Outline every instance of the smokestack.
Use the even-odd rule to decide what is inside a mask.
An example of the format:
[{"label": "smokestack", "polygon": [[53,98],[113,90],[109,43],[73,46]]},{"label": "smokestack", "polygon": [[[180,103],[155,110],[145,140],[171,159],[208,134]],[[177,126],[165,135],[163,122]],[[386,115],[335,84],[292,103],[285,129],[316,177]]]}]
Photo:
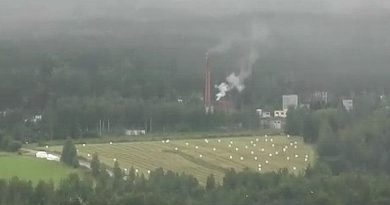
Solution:
[{"label": "smokestack", "polygon": [[205,80],[204,91],[204,104],[205,112],[206,114],[211,113],[213,113],[213,108],[211,98],[211,72],[209,62],[209,53],[206,53],[206,63],[204,75]]}]

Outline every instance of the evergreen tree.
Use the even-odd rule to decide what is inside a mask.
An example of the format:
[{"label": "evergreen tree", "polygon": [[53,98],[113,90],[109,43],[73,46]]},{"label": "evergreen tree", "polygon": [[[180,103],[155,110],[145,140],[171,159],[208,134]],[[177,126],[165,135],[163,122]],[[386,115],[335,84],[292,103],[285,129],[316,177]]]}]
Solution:
[{"label": "evergreen tree", "polygon": [[115,161],[113,171],[113,175],[115,179],[122,179],[123,177],[123,172],[119,165],[119,162],[117,161]]},{"label": "evergreen tree", "polygon": [[303,123],[302,135],[306,143],[314,143],[316,142],[318,138],[319,128],[319,121],[315,115],[316,114],[311,113],[304,116]]},{"label": "evergreen tree", "polygon": [[136,177],[136,175],[134,167],[132,166],[129,171],[128,178],[128,180],[132,183],[133,183]]},{"label": "evergreen tree", "polygon": [[67,165],[75,168],[79,167],[79,162],[77,156],[77,150],[71,139],[67,139],[63,147],[61,158],[61,162],[62,162]]},{"label": "evergreen tree", "polygon": [[51,204],[53,203],[54,193],[54,187],[53,182],[48,183],[44,181],[40,181],[36,186],[34,191],[33,204],[42,205]]},{"label": "evergreen tree", "polygon": [[209,191],[214,189],[215,187],[215,179],[213,174],[212,174],[207,177],[206,186],[206,190]]},{"label": "evergreen tree", "polygon": [[119,165],[119,162],[117,161],[115,161],[113,171],[113,187],[114,189],[119,190],[122,188],[123,182],[123,178],[124,174],[122,170]]},{"label": "evergreen tree", "polygon": [[286,134],[293,135],[297,136],[302,134],[303,130],[303,122],[304,116],[305,114],[303,110],[297,110],[293,108],[290,108],[288,111],[286,119],[285,132]]},{"label": "evergreen tree", "polygon": [[94,153],[92,158],[90,166],[91,166],[92,175],[95,177],[97,177],[100,173],[100,165],[101,167],[100,161],[98,157],[98,154],[96,153]]},{"label": "evergreen tree", "polygon": [[225,172],[225,176],[223,178],[223,187],[231,188],[232,189],[236,187],[237,183],[235,177],[236,177],[236,173],[234,169],[230,169]]},{"label": "evergreen tree", "polygon": [[[147,185],[147,181],[143,173],[139,176],[138,174],[135,181],[135,189],[141,191],[146,191]],[[150,182],[150,179],[149,180]]]}]

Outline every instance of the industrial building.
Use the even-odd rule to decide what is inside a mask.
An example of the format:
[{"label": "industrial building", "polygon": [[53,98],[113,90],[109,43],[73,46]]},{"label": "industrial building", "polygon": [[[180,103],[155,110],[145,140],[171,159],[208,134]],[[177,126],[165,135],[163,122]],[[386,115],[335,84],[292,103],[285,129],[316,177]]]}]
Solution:
[{"label": "industrial building", "polygon": [[287,110],[291,107],[293,107],[295,110],[298,106],[298,95],[283,95],[282,97],[282,101],[283,105],[282,108],[283,110]]}]

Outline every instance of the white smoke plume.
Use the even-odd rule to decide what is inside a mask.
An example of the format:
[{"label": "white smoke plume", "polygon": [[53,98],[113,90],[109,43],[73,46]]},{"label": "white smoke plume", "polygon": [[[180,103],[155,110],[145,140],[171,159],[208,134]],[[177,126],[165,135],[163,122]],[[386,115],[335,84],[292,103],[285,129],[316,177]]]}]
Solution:
[{"label": "white smoke plume", "polygon": [[216,100],[218,101],[227,94],[225,93],[228,92],[230,90],[230,86],[226,83],[224,82],[219,85],[214,86],[220,91],[216,94]]},{"label": "white smoke plume", "polygon": [[232,48],[234,44],[235,43],[236,43],[243,40],[243,36],[238,34],[231,34],[231,35],[223,37],[221,41],[221,43],[210,49],[209,49],[207,53],[210,54],[218,54],[226,52]]},{"label": "white smoke plume", "polygon": [[216,95],[216,100],[218,101],[226,95],[230,91],[235,89],[241,93],[245,88],[244,82],[252,73],[253,66],[256,62],[260,56],[258,48],[267,40],[269,33],[268,29],[262,25],[253,25],[249,36],[237,36],[224,39],[221,44],[209,50],[209,53],[220,53],[225,52],[233,48],[233,45],[237,44],[243,47],[244,52],[240,59],[240,69],[239,74],[233,73],[226,77],[226,82],[222,82],[221,84],[215,86],[219,91]]}]

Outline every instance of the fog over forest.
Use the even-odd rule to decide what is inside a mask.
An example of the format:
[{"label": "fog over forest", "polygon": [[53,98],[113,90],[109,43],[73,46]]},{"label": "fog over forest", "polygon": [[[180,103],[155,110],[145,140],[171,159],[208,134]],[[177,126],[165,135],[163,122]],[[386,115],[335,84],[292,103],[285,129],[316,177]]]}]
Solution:
[{"label": "fog over forest", "polygon": [[[42,0],[38,1],[0,0],[0,72],[2,79],[0,83],[0,96],[5,100],[0,104],[1,109],[17,107],[41,112],[48,109],[50,103],[67,105],[72,99],[77,106],[84,100],[92,103],[96,97],[102,97],[108,101],[118,101],[116,107],[121,106],[123,110],[139,111],[139,107],[125,108],[132,103],[120,100],[136,101],[137,106],[145,106],[144,101],[157,105],[176,102],[178,97],[200,109],[204,86],[204,69],[206,62],[205,55],[209,52],[212,83],[213,91],[214,100],[230,90],[228,98],[237,108],[246,107],[252,111],[255,107],[277,107],[281,104],[280,96],[284,94],[308,95],[319,90],[325,90],[338,97],[351,97],[353,93],[374,92],[378,95],[390,93],[390,84],[388,80],[390,73],[390,3],[382,0],[367,1],[361,0],[299,0],[295,1],[281,0],[249,0],[245,1],[227,0],[133,0],[129,1],[121,0],[105,1],[101,0],[65,1]],[[141,118],[136,122],[140,127],[149,117],[150,105],[145,107]],[[132,114],[127,114],[127,126],[133,124]],[[91,113],[90,127],[96,121]],[[166,117],[162,114],[162,123]]]},{"label": "fog over forest", "polygon": [[[262,58],[280,68],[288,70],[305,69],[309,71],[318,70],[324,71],[329,70],[333,71],[388,70],[390,50],[390,2],[379,0],[372,1],[356,0],[301,0],[297,1],[277,0],[248,0],[244,1],[226,0],[166,0],[162,1],[152,0],[75,1],[26,1],[0,0],[0,38],[17,42],[31,41],[30,46],[35,45],[41,48],[60,46],[69,47],[69,43],[82,41],[93,48],[130,46],[150,46],[154,48],[170,50],[179,54],[183,50],[190,50],[186,55],[192,60],[183,62],[190,64],[195,63],[194,67],[200,67],[202,62],[198,56],[228,36],[247,32],[253,24],[261,24],[269,30],[270,36],[266,45],[259,48],[264,51]],[[53,40],[53,44],[47,44]]]},{"label": "fog over forest", "polygon": [[316,204],[327,205],[390,205],[390,0],[0,0],[0,205],[65,204],[121,205],[125,204],[150,205],[286,205]]}]

